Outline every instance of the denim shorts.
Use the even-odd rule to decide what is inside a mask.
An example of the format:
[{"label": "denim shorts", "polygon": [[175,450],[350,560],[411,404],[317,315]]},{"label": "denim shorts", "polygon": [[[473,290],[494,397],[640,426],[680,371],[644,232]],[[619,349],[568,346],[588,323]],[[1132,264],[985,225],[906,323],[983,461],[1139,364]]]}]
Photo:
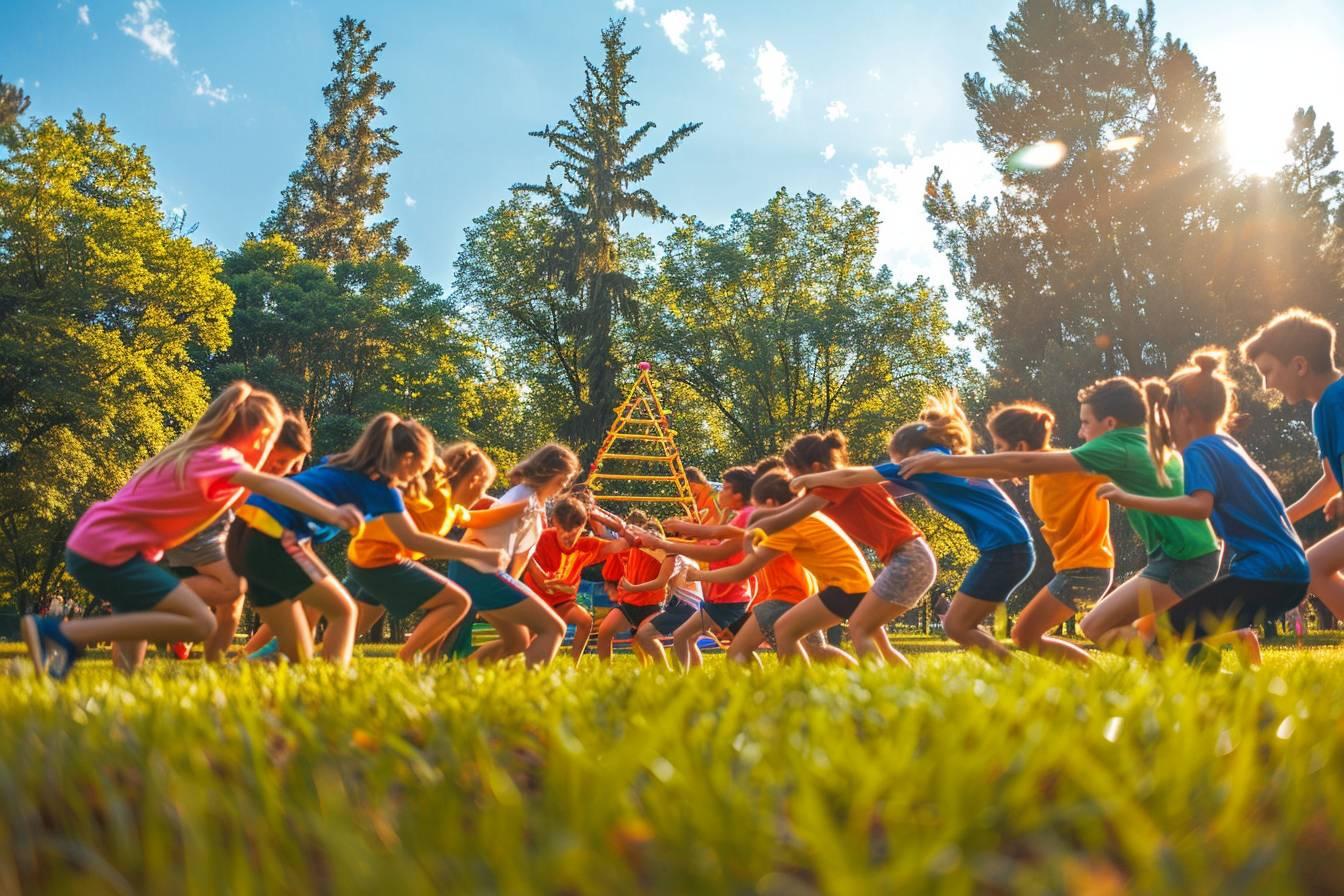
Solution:
[{"label": "denim shorts", "polygon": [[664,610],[652,619],[651,624],[660,635],[665,637],[673,635],[678,628],[694,616],[699,607],[678,599],[672,599]]},{"label": "denim shorts", "polygon": [[716,603],[705,601],[700,608],[717,629],[727,629],[745,617],[750,603],[746,601],[727,603]]},{"label": "denim shorts", "polygon": [[1075,568],[1064,570],[1059,570],[1046,586],[1052,597],[1077,612],[1090,607],[1106,594],[1110,587],[1113,579],[1113,568]]},{"label": "denim shorts", "polygon": [[[779,600],[766,600],[755,605],[752,609],[752,614],[766,641],[772,648],[777,649],[775,630],[776,623],[788,612],[798,605],[795,603]],[[801,640],[805,646],[823,647],[825,643],[824,634],[819,630],[810,633]]]},{"label": "denim shorts", "polygon": [[1029,542],[997,548],[981,552],[979,557],[968,571],[959,588],[959,592],[976,599],[989,602],[1002,603],[1030,576],[1035,562],[1034,548]]},{"label": "denim shorts", "polygon": [[1217,551],[1186,560],[1177,560],[1169,556],[1160,547],[1149,552],[1147,565],[1138,573],[1140,577],[1165,584],[1182,599],[1214,580],[1218,573],[1221,560],[1221,552]]}]

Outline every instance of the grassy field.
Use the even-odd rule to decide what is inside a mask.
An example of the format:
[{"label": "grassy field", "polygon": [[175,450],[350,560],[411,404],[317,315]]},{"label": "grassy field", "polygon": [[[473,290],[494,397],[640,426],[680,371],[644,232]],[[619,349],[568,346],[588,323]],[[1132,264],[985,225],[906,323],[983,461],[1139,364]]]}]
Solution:
[{"label": "grassy field", "polygon": [[1107,658],[1089,675],[1026,658],[1003,670],[940,648],[945,642],[911,640],[916,671],[776,668],[744,672],[715,661],[690,678],[638,670],[627,656],[608,670],[592,662],[535,672],[447,665],[409,669],[382,655],[366,655],[346,674],[324,666],[207,669],[196,663],[154,662],[134,680],[115,675],[106,662],[89,662],[61,687],[30,677],[14,659],[0,695],[0,893],[569,893],[1094,893],[1254,893],[1344,891],[1344,720],[1344,652],[1336,645],[1267,649],[1264,669],[1244,672],[1228,656],[1221,674]]}]

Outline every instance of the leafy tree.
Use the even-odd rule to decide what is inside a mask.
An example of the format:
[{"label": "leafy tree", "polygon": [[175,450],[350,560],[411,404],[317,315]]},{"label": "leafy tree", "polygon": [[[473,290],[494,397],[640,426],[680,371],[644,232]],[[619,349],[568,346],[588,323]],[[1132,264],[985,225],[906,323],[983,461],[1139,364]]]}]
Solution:
[{"label": "leafy tree", "polygon": [[894,283],[888,269],[875,267],[878,232],[878,212],[854,201],[838,205],[819,193],[793,194],[781,190],[759,211],[736,213],[728,225],[710,226],[688,217],[663,244],[661,269],[649,305],[660,310],[657,324],[645,337],[664,377],[685,384],[706,402],[738,459],[751,460],[777,451],[797,432],[837,427],[846,432],[859,459],[885,455],[885,437],[897,421],[914,418],[929,390],[952,381],[957,360],[946,341],[950,329],[941,294],[932,292],[924,280],[908,285]]},{"label": "leafy tree", "polygon": [[63,566],[63,542],[74,520],[90,502],[110,495],[148,457],[203,412],[209,393],[193,365],[191,351],[219,351],[229,344],[227,319],[234,301],[230,289],[216,278],[221,266],[211,247],[196,245],[166,224],[157,194],[152,165],[144,147],[124,145],[106,120],[90,121],[78,112],[63,126],[50,118],[21,130],[9,156],[0,165],[0,430],[0,591],[16,594],[21,612],[30,609],[58,583]]},{"label": "leafy tree", "polygon": [[374,69],[385,44],[370,45],[373,36],[364,21],[345,16],[333,32],[338,56],[331,68],[336,74],[323,91],[329,117],[323,125],[311,120],[306,159],[301,167],[292,173],[278,208],[262,226],[263,235],[281,235],[298,246],[304,258],[329,262],[363,260],[383,253],[405,260],[410,248],[395,234],[396,218],[369,223],[382,211],[388,195],[386,166],[400,155],[394,126],[376,126],[376,120],[386,112],[381,103],[396,85]]},{"label": "leafy tree", "polygon": [[13,149],[19,137],[18,131],[20,118],[28,110],[31,100],[16,84],[5,84],[0,76],[0,145]]},{"label": "leafy tree", "polygon": [[658,221],[671,219],[672,213],[640,185],[699,124],[685,124],[674,130],[659,147],[641,154],[637,148],[656,125],[649,121],[626,134],[629,108],[639,104],[628,94],[634,79],[628,66],[640,50],[625,47],[622,21],[610,24],[602,33],[603,57],[600,68],[585,58],[585,88],[570,106],[572,117],[533,133],[561,155],[550,167],[561,174],[560,183],[548,176],[544,184],[515,184],[514,191],[542,196],[546,204],[547,232],[536,245],[542,256],[531,265],[541,276],[525,294],[544,301],[561,294],[566,300],[561,313],[517,301],[486,301],[485,314],[526,327],[551,317],[556,323],[555,338],[543,343],[568,380],[579,410],[559,430],[590,459],[608,424],[608,417],[620,399],[614,348],[619,319],[633,315],[636,281],[622,261],[621,221],[635,215]]}]

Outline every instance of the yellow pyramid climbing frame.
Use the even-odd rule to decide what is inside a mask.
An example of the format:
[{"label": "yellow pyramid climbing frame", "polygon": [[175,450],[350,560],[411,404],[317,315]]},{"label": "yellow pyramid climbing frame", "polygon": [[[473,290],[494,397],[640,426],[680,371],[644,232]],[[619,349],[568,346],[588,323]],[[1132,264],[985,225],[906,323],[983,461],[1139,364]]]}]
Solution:
[{"label": "yellow pyramid climbing frame", "polygon": [[[653,383],[648,362],[639,362],[639,374],[622,404],[616,410],[615,419],[590,467],[587,481],[597,501],[603,503],[655,503],[679,505],[688,516],[695,516],[695,503],[675,441],[675,431],[671,429]],[[642,491],[623,485],[636,482],[657,484],[656,493],[642,494],[625,494],[606,491],[609,486],[619,492]],[[613,468],[623,472],[609,472]]]}]

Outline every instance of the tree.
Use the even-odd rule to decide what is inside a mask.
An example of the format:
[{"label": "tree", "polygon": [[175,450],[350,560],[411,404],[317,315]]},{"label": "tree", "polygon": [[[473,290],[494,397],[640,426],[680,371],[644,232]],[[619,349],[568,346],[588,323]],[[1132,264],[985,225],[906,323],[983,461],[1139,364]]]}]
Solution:
[{"label": "tree", "polygon": [[372,36],[364,21],[345,16],[333,33],[338,57],[331,67],[336,75],[322,91],[329,117],[323,126],[311,120],[306,158],[302,166],[291,175],[278,207],[262,226],[263,235],[281,235],[298,246],[304,258],[328,262],[359,261],[385,253],[404,260],[410,252],[404,241],[394,233],[398,221],[394,218],[370,223],[382,211],[388,195],[386,166],[400,155],[394,126],[375,127],[377,117],[386,114],[381,102],[396,86],[373,68],[386,44],[370,45]]},{"label": "tree", "polygon": [[555,360],[570,379],[578,410],[559,431],[590,460],[620,397],[613,355],[618,320],[633,315],[636,281],[622,264],[620,222],[634,215],[657,221],[670,220],[673,214],[640,185],[699,124],[683,124],[655,149],[639,155],[638,146],[656,125],[649,121],[627,134],[628,109],[639,104],[628,93],[635,80],[628,67],[640,48],[625,49],[622,21],[612,23],[601,33],[604,52],[601,68],[585,58],[585,88],[570,106],[572,117],[533,133],[561,155],[550,167],[561,172],[561,183],[548,176],[544,184],[516,184],[514,191],[543,197],[550,220],[547,234],[538,245],[543,254],[533,266],[541,277],[527,294],[544,301],[559,294],[568,301],[563,314],[519,302],[485,301],[484,313],[526,325],[552,315],[556,321],[556,338],[548,343]]},{"label": "tree", "polygon": [[895,423],[915,417],[927,392],[951,382],[958,360],[946,342],[950,329],[942,296],[922,280],[910,285],[895,284],[888,269],[876,267],[878,212],[855,201],[837,205],[819,193],[791,194],[782,189],[759,211],[735,213],[729,225],[711,226],[687,217],[662,246],[660,273],[648,304],[657,310],[658,325],[647,333],[648,352],[659,360],[662,378],[684,383],[707,403],[739,460],[752,460],[778,451],[796,432],[839,427],[849,436],[856,458],[885,457],[885,439]]},{"label": "tree", "polygon": [[55,587],[63,570],[63,542],[76,517],[91,502],[114,492],[143,461],[202,413],[209,395],[190,353],[225,349],[233,294],[216,276],[221,266],[211,247],[198,246],[166,224],[157,193],[152,165],[145,148],[121,143],[107,120],[90,121],[78,112],[63,126],[50,118],[20,130],[11,153],[0,165],[0,432],[0,591],[17,595],[20,611],[27,611]]},{"label": "tree", "polygon": [[18,131],[19,122],[23,114],[28,110],[31,100],[17,85],[4,83],[3,77],[0,77],[0,145],[13,149],[19,136]]}]

